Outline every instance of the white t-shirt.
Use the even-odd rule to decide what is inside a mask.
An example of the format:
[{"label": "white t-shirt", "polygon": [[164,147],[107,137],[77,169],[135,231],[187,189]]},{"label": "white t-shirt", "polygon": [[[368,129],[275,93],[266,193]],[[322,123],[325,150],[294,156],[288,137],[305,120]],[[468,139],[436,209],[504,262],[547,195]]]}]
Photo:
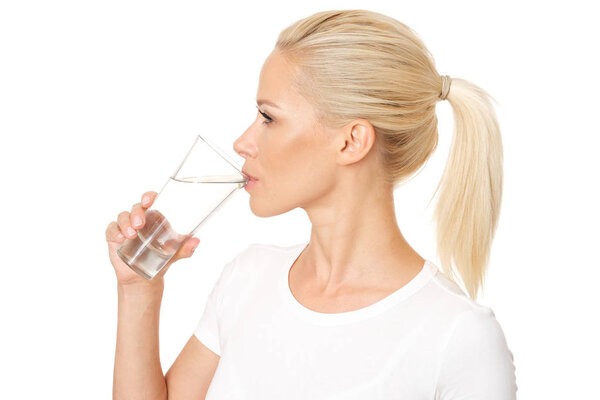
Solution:
[{"label": "white t-shirt", "polygon": [[203,344],[221,357],[205,399],[316,400],[398,399],[409,400],[455,399],[484,400],[515,399],[517,389],[513,356],[492,310],[473,301],[454,283],[444,277],[435,264],[426,259],[422,270],[408,283],[383,299],[367,307],[343,313],[320,313],[305,307],[295,299],[288,285],[288,271],[309,242],[291,246],[252,244],[227,263],[208,298],[204,312],[194,333]]}]

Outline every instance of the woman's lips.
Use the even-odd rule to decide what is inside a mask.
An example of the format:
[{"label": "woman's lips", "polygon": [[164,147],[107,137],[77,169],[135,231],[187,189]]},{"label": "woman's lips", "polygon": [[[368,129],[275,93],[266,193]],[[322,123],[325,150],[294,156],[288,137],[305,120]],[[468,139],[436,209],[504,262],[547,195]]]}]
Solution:
[{"label": "woman's lips", "polygon": [[249,179],[244,188],[248,191],[254,187],[258,182],[258,180],[250,179]]},{"label": "woman's lips", "polygon": [[248,180],[245,186],[245,189],[248,191],[257,184],[258,180],[258,179],[247,173],[246,171],[242,170],[242,172],[248,179]]},{"label": "woman's lips", "polygon": [[257,181],[259,180],[255,177],[247,173],[246,171],[242,170],[242,172],[249,180],[253,180]]}]

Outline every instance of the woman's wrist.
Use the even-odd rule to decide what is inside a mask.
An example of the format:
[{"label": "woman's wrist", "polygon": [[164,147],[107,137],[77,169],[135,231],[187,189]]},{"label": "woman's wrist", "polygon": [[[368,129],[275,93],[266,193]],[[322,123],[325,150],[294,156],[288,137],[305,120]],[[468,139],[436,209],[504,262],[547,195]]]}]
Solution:
[{"label": "woman's wrist", "polygon": [[124,294],[136,296],[142,296],[162,294],[164,287],[164,281],[162,277],[156,277],[150,281],[144,282],[140,282],[124,284],[120,283],[117,284],[119,294]]}]

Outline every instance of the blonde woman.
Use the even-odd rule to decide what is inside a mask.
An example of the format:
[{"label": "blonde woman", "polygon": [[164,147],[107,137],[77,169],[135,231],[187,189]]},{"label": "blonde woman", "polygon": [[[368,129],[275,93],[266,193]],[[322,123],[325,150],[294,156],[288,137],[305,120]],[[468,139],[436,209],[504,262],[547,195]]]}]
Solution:
[{"label": "blonde woman", "polygon": [[[492,310],[475,302],[483,280],[499,215],[502,190],[502,145],[497,121],[487,93],[466,80],[438,75],[432,57],[415,32],[393,18],[363,9],[318,12],[283,29],[261,70],[257,95],[257,118],[234,143],[234,150],[245,159],[244,172],[254,179],[247,185],[252,213],[261,217],[278,215],[299,207],[306,211],[312,224],[310,240],[289,247],[253,243],[226,264],[209,297],[196,330],[165,376],[159,361],[158,324],[165,268],[153,281],[144,280],[126,266],[114,253],[119,244],[143,225],[145,212],[157,193],[148,191],[130,212],[124,212],[106,228],[110,257],[118,279],[119,309],[113,391],[115,399],[504,399],[515,399],[517,389],[513,356]],[[454,112],[454,136],[435,211],[440,267],[417,253],[403,237],[394,214],[393,189],[420,169],[435,149],[438,141],[436,103],[447,99]],[[191,238],[173,259],[190,256],[199,239]]]}]

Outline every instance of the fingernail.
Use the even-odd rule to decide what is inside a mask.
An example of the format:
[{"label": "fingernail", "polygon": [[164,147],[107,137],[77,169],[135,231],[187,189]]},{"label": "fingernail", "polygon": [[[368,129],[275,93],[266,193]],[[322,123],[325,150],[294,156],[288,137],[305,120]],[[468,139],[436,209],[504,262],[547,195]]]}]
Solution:
[{"label": "fingernail", "polygon": [[121,240],[125,237],[120,233],[117,234],[117,239],[120,240]]},{"label": "fingernail", "polygon": [[133,228],[129,227],[127,229],[127,233],[131,236],[135,235],[136,233],[136,232]]},{"label": "fingernail", "polygon": [[135,226],[140,226],[142,224],[142,220],[140,216],[135,216],[133,221]]},{"label": "fingernail", "polygon": [[149,203],[150,199],[149,196],[143,196],[142,202],[144,203],[142,204],[146,204]]}]

